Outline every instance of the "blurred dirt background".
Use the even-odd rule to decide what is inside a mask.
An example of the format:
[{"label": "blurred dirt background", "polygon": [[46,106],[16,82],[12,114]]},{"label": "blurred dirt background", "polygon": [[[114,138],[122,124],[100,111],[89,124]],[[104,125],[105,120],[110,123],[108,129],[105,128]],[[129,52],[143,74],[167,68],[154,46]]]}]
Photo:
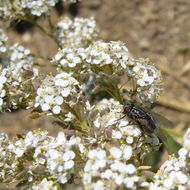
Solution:
[{"label": "blurred dirt background", "polygon": [[[84,0],[74,5],[62,6],[59,4],[53,12],[52,17],[53,23],[57,22],[61,16],[68,15],[71,17],[89,17],[94,16],[100,29],[100,38],[105,41],[116,40],[124,41],[130,52],[135,58],[144,57],[149,57],[162,72],[165,82],[164,91],[162,95],[158,100],[155,108],[156,112],[160,113],[173,122],[176,131],[183,132],[190,126],[190,0],[184,0],[133,0]],[[34,53],[45,56],[50,57],[54,56],[57,51],[57,48],[52,40],[45,36],[37,29],[33,27],[25,27],[18,25],[16,31],[15,27],[10,27],[6,22],[1,24],[9,38],[9,44],[18,43],[29,49]],[[29,111],[19,110],[12,113],[0,114],[0,132],[8,132],[11,137],[19,133],[26,133],[27,131],[39,128],[49,130],[51,135],[56,135],[60,127],[52,125],[52,117],[48,118],[44,117],[34,120],[29,119],[28,115]],[[43,17],[37,20],[43,26],[47,25]],[[44,67],[42,71],[46,72],[50,71],[50,67]]]}]

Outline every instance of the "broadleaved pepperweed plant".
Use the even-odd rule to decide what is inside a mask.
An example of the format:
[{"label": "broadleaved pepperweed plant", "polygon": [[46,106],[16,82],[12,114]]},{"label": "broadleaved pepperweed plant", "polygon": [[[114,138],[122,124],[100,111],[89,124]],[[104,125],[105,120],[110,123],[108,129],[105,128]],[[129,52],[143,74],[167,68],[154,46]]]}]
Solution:
[{"label": "broadleaved pepperweed plant", "polygon": [[[164,129],[161,136],[155,129],[152,134],[142,130],[142,123],[127,117],[123,117],[123,105],[132,102],[146,109],[150,104],[154,103],[161,94],[163,86],[163,80],[160,72],[150,60],[146,58],[135,59],[130,56],[126,43],[119,41],[113,41],[105,42],[99,38],[99,30],[96,25],[95,18],[77,18],[61,17],[58,23],[51,23],[51,12],[59,0],[0,0],[0,18],[4,21],[26,21],[32,24],[47,36],[53,40],[57,47],[57,53],[50,59],[44,59],[49,66],[56,69],[55,74],[48,73],[42,78],[42,71],[36,67],[36,60],[37,56],[28,49],[17,43],[11,45],[7,43],[8,38],[4,31],[0,28],[0,113],[10,112],[16,109],[27,109],[31,111],[30,118],[37,119],[42,116],[46,117],[50,114],[60,126],[60,131],[56,137],[49,136],[47,131],[39,130],[30,131],[26,134],[16,138],[10,139],[6,133],[0,133],[0,189],[6,189],[12,181],[15,189],[45,190],[59,190],[77,188],[88,190],[104,190],[145,189],[156,190],[177,189],[184,190],[190,188],[190,128],[183,137],[183,146],[179,145]],[[155,154],[164,143],[170,157],[157,171],[145,161]],[[36,18],[43,15],[50,25],[45,28],[41,26]],[[74,0],[61,0],[62,4],[81,3]],[[171,153],[170,146],[172,141],[175,150]],[[36,81],[40,81],[40,85],[34,85]]]}]

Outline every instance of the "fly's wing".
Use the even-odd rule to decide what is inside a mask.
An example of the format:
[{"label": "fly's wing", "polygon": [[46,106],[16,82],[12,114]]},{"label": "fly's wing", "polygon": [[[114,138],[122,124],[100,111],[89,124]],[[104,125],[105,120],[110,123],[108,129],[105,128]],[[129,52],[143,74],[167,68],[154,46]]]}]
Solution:
[{"label": "fly's wing", "polygon": [[167,128],[171,129],[175,127],[174,126],[172,122],[167,119],[163,116],[157,113],[153,112],[151,112],[152,118],[153,116],[155,123],[156,121],[157,127],[162,128]]},{"label": "fly's wing", "polygon": [[164,142],[166,143],[167,141],[167,137],[165,133],[161,128],[157,127],[156,128],[154,131],[154,133],[161,141],[161,142],[165,143]]},{"label": "fly's wing", "polygon": [[156,128],[154,132],[156,136],[158,136],[161,141],[163,142],[167,142],[167,137],[166,132],[161,128],[173,128],[173,126],[172,122],[167,119],[163,116],[157,113],[153,112],[151,112],[152,117],[153,117],[156,124]]},{"label": "fly's wing", "polygon": [[160,139],[167,151],[169,155],[175,154],[175,156],[178,156],[178,152],[181,147],[182,147],[169,133],[164,130],[164,128],[161,128],[157,127],[154,132],[156,136]]},{"label": "fly's wing", "polygon": [[170,155],[173,154],[178,155],[178,151],[182,146],[167,132],[166,128],[169,128],[171,130],[174,126],[171,121],[170,121],[161,115],[153,112],[154,113],[151,113],[154,118],[155,122],[156,122],[157,126],[154,133],[162,142]]}]

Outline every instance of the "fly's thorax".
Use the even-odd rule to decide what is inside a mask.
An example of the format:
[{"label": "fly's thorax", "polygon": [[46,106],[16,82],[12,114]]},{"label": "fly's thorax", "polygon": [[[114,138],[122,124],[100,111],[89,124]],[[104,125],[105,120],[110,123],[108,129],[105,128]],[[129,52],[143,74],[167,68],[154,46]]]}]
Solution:
[{"label": "fly's thorax", "polygon": [[153,133],[156,127],[156,124],[154,120],[150,114],[142,107],[134,104],[133,103],[129,103],[124,106],[124,114],[125,114],[131,119],[135,121],[139,126],[143,132]]}]

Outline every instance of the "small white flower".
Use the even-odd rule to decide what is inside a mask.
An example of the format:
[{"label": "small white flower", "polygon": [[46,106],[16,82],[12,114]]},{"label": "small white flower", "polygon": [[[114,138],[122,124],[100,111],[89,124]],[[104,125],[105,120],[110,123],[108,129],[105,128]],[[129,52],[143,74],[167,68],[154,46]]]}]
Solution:
[{"label": "small white flower", "polygon": [[127,145],[128,144],[131,144],[135,141],[133,141],[133,137],[127,137],[126,140]]},{"label": "small white flower", "polygon": [[119,149],[115,147],[113,147],[110,149],[110,153],[115,159],[119,159],[122,155],[122,151]]},{"label": "small white flower", "polygon": [[182,172],[178,172],[177,175],[178,180],[179,179],[180,184],[184,184],[187,183],[188,179],[187,175],[183,174]]},{"label": "small white flower", "polygon": [[181,157],[185,157],[187,155],[188,151],[186,148],[181,148],[178,152],[179,156]]},{"label": "small white flower", "polygon": [[64,164],[64,168],[65,170],[69,170],[69,169],[73,168],[74,164],[73,160],[68,160],[70,161],[66,161]]},{"label": "small white flower", "polygon": [[124,177],[121,175],[120,175],[115,179],[115,183],[118,185],[121,185],[123,183]]},{"label": "small white flower", "polygon": [[61,105],[63,102],[63,97],[61,96],[56,96],[55,98],[55,102],[57,105]]},{"label": "small white flower", "polygon": [[60,113],[61,109],[61,107],[59,106],[54,106],[52,109],[53,114],[55,114],[55,115]]},{"label": "small white flower", "polygon": [[97,151],[96,150],[92,150],[88,152],[88,158],[92,159],[92,158],[96,157]]},{"label": "small white flower", "polygon": [[130,146],[125,146],[125,148],[123,150],[123,157],[127,160],[129,160],[131,158],[133,151],[132,147]]},{"label": "small white flower", "polygon": [[101,150],[97,152],[96,157],[101,160],[102,159],[104,159],[106,155],[106,152],[103,150]]},{"label": "small white flower", "polygon": [[104,172],[102,173],[101,174],[101,178],[103,178],[110,179],[113,174],[112,170],[108,169]]},{"label": "small white flower", "polygon": [[43,112],[44,111],[48,111],[50,109],[50,105],[46,103],[47,104],[43,104],[41,107]]},{"label": "small white flower", "polygon": [[112,138],[121,139],[122,137],[122,133],[119,131],[117,131],[113,130],[112,133]]},{"label": "small white flower", "polygon": [[61,94],[63,97],[67,97],[70,93],[70,89],[68,88],[66,88],[62,90],[61,93]]},{"label": "small white flower", "polygon": [[132,174],[136,172],[136,168],[131,164],[129,164],[128,166],[127,164],[127,168],[126,172],[130,174]]},{"label": "small white flower", "polygon": [[58,52],[55,57],[54,56],[55,61],[59,61],[60,60],[62,56],[62,52]]}]

